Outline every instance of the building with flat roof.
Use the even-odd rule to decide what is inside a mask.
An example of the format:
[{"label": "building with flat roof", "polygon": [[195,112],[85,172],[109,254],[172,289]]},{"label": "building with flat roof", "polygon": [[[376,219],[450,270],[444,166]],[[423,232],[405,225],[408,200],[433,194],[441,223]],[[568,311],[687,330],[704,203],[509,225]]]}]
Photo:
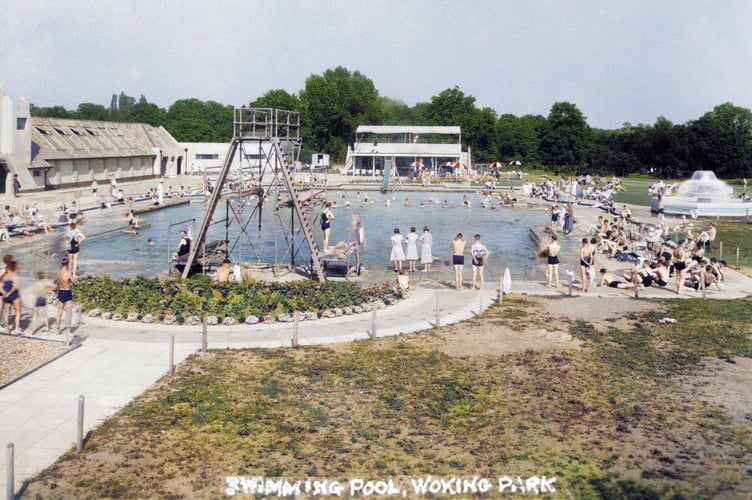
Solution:
[{"label": "building with flat roof", "polygon": [[386,167],[402,175],[406,175],[413,166],[417,164],[428,169],[435,175],[441,175],[442,165],[459,163],[469,167],[471,158],[470,151],[462,151],[461,128],[457,126],[408,126],[402,125],[390,126],[362,125],[357,128],[355,142],[348,150],[344,173],[358,175],[382,176]]}]

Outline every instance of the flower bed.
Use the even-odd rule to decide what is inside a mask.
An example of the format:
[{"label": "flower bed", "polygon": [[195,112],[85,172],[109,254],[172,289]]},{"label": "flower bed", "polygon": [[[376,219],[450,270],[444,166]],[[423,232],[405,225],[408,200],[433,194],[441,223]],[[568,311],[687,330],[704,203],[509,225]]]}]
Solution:
[{"label": "flower bed", "polygon": [[362,288],[351,282],[316,282],[307,280],[279,283],[252,280],[241,283],[216,283],[206,276],[200,275],[185,280],[170,278],[139,277],[114,280],[107,276],[88,277],[80,281],[76,288],[75,296],[89,316],[120,321],[172,324],[199,324],[205,317],[208,324],[232,325],[239,323],[250,324],[294,321],[294,313],[298,312],[298,320],[309,320],[321,317],[334,317],[368,311],[396,302],[398,298],[387,284]]}]

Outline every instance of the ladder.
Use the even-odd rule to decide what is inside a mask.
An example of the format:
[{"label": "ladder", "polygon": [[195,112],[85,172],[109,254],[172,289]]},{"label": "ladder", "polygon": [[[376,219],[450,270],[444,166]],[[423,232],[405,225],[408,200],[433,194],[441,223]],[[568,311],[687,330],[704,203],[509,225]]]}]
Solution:
[{"label": "ladder", "polygon": [[311,256],[311,266],[317,277],[320,282],[325,282],[325,273],[321,263],[320,252],[312,231],[311,225],[304,213],[303,206],[292,176],[290,172],[290,167],[280,145],[279,139],[273,140],[273,150],[280,164],[276,170],[277,173],[281,173],[282,181],[290,196],[292,207],[297,218],[300,223],[302,231],[309,248]]},{"label": "ladder", "polygon": [[231,167],[240,143],[240,138],[235,137],[231,143],[229,149],[208,204],[205,208],[204,215],[200,226],[191,243],[189,253],[182,274],[182,278],[187,278],[193,266],[195,265],[199,250],[205,240],[215,210],[222,195],[222,190]]}]

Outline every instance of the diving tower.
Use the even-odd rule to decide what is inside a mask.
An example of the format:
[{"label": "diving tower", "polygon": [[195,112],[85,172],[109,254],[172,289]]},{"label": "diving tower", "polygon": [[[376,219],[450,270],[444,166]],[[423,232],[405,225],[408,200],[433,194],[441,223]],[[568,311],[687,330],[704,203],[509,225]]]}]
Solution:
[{"label": "diving tower", "polygon": [[[223,222],[225,226],[225,237],[229,255],[243,243],[253,252],[268,231],[262,231],[262,214],[264,209],[273,211],[284,241],[282,256],[293,268],[300,264],[313,276],[323,283],[325,276],[319,249],[312,230],[320,216],[320,210],[316,206],[317,193],[300,191],[295,185],[291,168],[298,160],[301,146],[299,113],[271,108],[234,108],[233,136],[228,151],[204,210],[202,220],[193,239],[182,273],[184,278],[207,264],[202,258],[202,249],[206,247],[206,237],[211,226]],[[225,218],[219,221],[213,219],[221,198],[226,202]],[[235,182],[227,182],[232,168],[235,163],[239,165]],[[278,203],[284,197],[287,203]]]}]

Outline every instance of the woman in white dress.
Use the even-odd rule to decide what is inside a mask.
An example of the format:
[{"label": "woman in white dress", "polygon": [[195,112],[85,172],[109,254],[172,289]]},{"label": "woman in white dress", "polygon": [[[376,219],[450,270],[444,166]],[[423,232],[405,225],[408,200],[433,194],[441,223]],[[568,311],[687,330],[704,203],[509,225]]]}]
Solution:
[{"label": "woman in white dress", "polygon": [[418,236],[416,232],[416,228],[414,226],[410,228],[410,233],[405,237],[407,244],[406,249],[406,253],[405,257],[409,264],[409,272],[416,272],[416,262],[418,259],[418,251],[417,246]]},{"label": "woman in white dress", "polygon": [[391,252],[390,259],[394,265],[395,271],[402,269],[402,264],[405,259],[405,253],[404,255],[403,245],[404,239],[400,232],[399,228],[395,228],[394,233],[390,240]]},{"label": "woman in white dress", "polygon": [[433,262],[432,247],[432,236],[429,231],[429,226],[424,226],[423,230],[423,234],[421,235],[419,240],[421,244],[421,253],[420,258],[421,262],[424,266],[423,272],[429,272],[431,268],[432,260]]}]

